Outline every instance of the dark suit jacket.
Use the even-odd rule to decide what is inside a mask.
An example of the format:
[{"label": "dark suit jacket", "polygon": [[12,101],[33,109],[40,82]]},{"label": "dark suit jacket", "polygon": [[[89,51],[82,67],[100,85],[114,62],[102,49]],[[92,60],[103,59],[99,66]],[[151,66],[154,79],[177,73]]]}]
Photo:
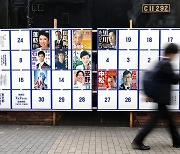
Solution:
[{"label": "dark suit jacket", "polygon": [[62,49],[63,47],[63,43],[62,38],[59,43],[56,39],[55,42],[55,48],[57,48]]},{"label": "dark suit jacket", "polygon": [[[49,69],[51,67],[46,63],[44,62],[42,66],[41,65],[41,69]],[[40,68],[39,67],[39,62],[36,66],[36,69]]]},{"label": "dark suit jacket", "polygon": [[[119,89],[122,89],[126,90],[124,83],[120,85]],[[131,89],[131,86],[128,88]]]},{"label": "dark suit jacket", "polygon": [[159,103],[162,104],[168,105],[170,104],[171,92],[171,85],[173,84],[177,84],[180,80],[180,76],[174,73],[172,67],[171,62],[170,64],[170,59],[166,58],[164,58],[158,63],[162,63],[160,67],[160,69],[157,73],[157,80],[159,83],[158,88],[159,86],[158,94],[158,98],[154,99],[154,101]]},{"label": "dark suit jacket", "polygon": [[55,63],[55,69],[59,70],[63,69],[61,70],[67,70],[66,66],[65,68],[65,63],[60,63],[59,61]]}]

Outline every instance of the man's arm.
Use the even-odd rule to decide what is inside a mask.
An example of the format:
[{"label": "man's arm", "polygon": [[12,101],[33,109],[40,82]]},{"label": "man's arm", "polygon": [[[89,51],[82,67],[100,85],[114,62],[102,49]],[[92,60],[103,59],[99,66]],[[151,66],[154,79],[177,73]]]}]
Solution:
[{"label": "man's arm", "polygon": [[162,71],[163,69],[163,76],[162,77],[166,79],[172,84],[177,84],[180,80],[180,76],[177,74],[175,74],[170,63],[165,63],[163,66]]}]

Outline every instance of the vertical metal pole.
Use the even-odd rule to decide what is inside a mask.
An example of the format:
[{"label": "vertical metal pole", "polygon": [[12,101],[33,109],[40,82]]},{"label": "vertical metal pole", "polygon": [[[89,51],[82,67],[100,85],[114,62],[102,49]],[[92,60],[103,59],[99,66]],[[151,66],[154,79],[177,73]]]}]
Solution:
[{"label": "vertical metal pole", "polygon": [[[56,124],[56,113],[57,112],[53,111],[53,126],[57,125]],[[57,19],[54,19],[54,28],[57,28]]]},{"label": "vertical metal pole", "polygon": [[[134,127],[133,126],[133,112],[131,110],[130,115],[130,128]],[[131,29],[132,27],[132,20],[129,20],[130,26]]]}]

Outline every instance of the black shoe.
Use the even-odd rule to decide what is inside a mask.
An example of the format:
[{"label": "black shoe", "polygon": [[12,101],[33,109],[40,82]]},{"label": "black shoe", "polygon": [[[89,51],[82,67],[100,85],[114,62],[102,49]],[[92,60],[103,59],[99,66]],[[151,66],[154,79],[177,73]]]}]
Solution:
[{"label": "black shoe", "polygon": [[176,148],[180,148],[180,144],[173,144],[173,147]]},{"label": "black shoe", "polygon": [[146,146],[142,143],[138,143],[134,141],[132,142],[132,146],[134,149],[145,150],[150,150],[150,146]]}]

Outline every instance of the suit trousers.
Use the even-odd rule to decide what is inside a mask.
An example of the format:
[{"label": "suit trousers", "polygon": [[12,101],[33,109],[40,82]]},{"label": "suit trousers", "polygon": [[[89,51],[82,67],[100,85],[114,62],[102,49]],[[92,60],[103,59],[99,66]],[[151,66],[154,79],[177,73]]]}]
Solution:
[{"label": "suit trousers", "polygon": [[158,104],[158,111],[154,113],[153,117],[150,120],[145,126],[137,135],[134,140],[135,140],[136,143],[142,143],[144,139],[151,131],[156,124],[159,119],[162,118],[168,120],[168,125],[170,133],[171,133],[173,145],[180,145],[180,136],[176,127],[173,121],[173,117],[172,112],[169,111],[166,105],[162,104]]}]

